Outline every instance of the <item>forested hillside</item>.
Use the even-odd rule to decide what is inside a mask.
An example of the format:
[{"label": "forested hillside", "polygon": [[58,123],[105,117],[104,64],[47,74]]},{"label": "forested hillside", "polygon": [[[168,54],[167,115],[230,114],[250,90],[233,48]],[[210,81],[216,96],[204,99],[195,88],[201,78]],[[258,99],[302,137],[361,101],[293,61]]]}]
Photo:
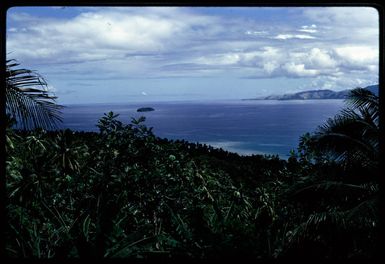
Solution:
[{"label": "forested hillside", "polygon": [[111,112],[102,117],[98,124],[100,133],[65,131],[48,131],[40,129],[26,131],[12,129],[13,119],[9,119],[6,134],[6,253],[9,257],[36,257],[41,258],[66,257],[189,258],[202,259],[236,257],[257,259],[262,258],[301,257],[342,258],[373,257],[377,251],[379,218],[378,178],[379,154],[378,97],[359,88],[350,94],[349,107],[315,131],[301,137],[298,148],[287,161],[275,156],[241,156],[208,146],[158,138],[145,124],[145,119],[132,120],[131,125],[119,122],[118,115]]}]

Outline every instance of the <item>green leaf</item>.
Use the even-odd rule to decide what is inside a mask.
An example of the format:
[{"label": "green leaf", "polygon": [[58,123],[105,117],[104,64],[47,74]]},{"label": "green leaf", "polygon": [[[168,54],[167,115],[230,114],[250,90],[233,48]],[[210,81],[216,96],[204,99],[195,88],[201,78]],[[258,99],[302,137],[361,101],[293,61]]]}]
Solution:
[{"label": "green leaf", "polygon": [[89,241],[89,229],[91,220],[90,215],[87,215],[83,222],[82,228],[84,237],[85,237],[87,242]]}]

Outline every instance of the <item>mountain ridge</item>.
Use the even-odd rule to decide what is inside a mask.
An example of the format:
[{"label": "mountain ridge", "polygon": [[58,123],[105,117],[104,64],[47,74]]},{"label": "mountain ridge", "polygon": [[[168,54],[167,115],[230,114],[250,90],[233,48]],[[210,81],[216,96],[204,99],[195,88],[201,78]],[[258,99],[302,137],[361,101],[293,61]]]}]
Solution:
[{"label": "mountain ridge", "polygon": [[[325,99],[345,99],[348,94],[352,89],[348,89],[340,91],[335,91],[327,89],[321,89],[319,90],[311,90],[294,93],[279,95],[272,95],[260,98],[242,99],[245,100],[304,100]],[[379,85],[377,84],[375,85],[371,85],[363,88],[370,91],[376,95],[378,96]]]}]

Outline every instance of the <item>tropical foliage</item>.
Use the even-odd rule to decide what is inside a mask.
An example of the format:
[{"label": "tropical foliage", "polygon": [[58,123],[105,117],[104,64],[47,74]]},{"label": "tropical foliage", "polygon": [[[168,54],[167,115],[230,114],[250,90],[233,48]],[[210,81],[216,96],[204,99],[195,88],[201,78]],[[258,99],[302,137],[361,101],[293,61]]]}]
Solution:
[{"label": "tropical foliage", "polygon": [[352,257],[370,257],[375,254],[378,230],[378,98],[362,90],[352,91],[350,108],[329,121],[315,132],[302,137],[298,148],[287,161],[275,156],[241,156],[205,145],[157,138],[144,124],[145,118],[133,119],[129,125],[118,121],[118,115],[110,112],[98,121],[99,133],[88,132],[35,130],[29,131],[7,128],[6,161],[7,207],[6,252],[9,257],[67,257],[184,258],[196,258],[200,259],[240,257],[254,258],[305,257],[345,258]]},{"label": "tropical foliage", "polygon": [[[305,177],[305,182],[292,186],[293,194],[298,199],[311,201],[306,204],[312,212],[295,230],[293,237],[300,240],[308,239],[309,232],[318,242],[322,241],[326,250],[333,256],[337,256],[343,252],[349,256],[361,255],[376,248],[378,241],[374,239],[379,231],[379,152],[379,98],[367,90],[359,88],[351,91],[347,99],[348,108],[342,110],[340,114],[330,119],[312,135],[308,134],[303,136],[300,141],[301,159],[307,163],[311,160],[315,169],[313,175]],[[352,236],[359,235],[361,236],[360,240],[355,240]],[[319,227],[329,230],[328,234]],[[331,244],[335,252],[330,249]]]},{"label": "tropical foliage", "polygon": [[37,128],[52,129],[57,128],[57,124],[61,121],[60,114],[61,105],[58,105],[55,101],[56,97],[52,93],[48,91],[47,84],[42,76],[37,73],[27,69],[19,68],[19,63],[14,60],[7,60],[6,65],[6,84],[5,89],[7,118],[17,121],[15,124],[20,128],[29,129]]}]

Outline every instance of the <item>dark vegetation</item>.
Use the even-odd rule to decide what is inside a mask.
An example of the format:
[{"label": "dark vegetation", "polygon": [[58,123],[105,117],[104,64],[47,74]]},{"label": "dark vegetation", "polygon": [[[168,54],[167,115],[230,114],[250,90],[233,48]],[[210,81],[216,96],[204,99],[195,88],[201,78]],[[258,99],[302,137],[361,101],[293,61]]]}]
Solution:
[{"label": "dark vegetation", "polygon": [[313,133],[302,136],[298,148],[286,162],[275,156],[242,156],[209,146],[157,138],[144,124],[145,118],[133,119],[131,124],[122,124],[115,113],[110,112],[98,121],[99,132],[49,131],[42,129],[20,130],[12,129],[15,119],[8,115],[6,150],[6,200],[7,225],[5,237],[7,256],[12,257],[72,257],[181,258],[207,259],[236,257],[257,259],[282,257],[367,258],[375,255],[378,243],[379,217],[378,167],[379,163],[378,97],[363,89],[356,89],[350,95],[349,108]]}]

